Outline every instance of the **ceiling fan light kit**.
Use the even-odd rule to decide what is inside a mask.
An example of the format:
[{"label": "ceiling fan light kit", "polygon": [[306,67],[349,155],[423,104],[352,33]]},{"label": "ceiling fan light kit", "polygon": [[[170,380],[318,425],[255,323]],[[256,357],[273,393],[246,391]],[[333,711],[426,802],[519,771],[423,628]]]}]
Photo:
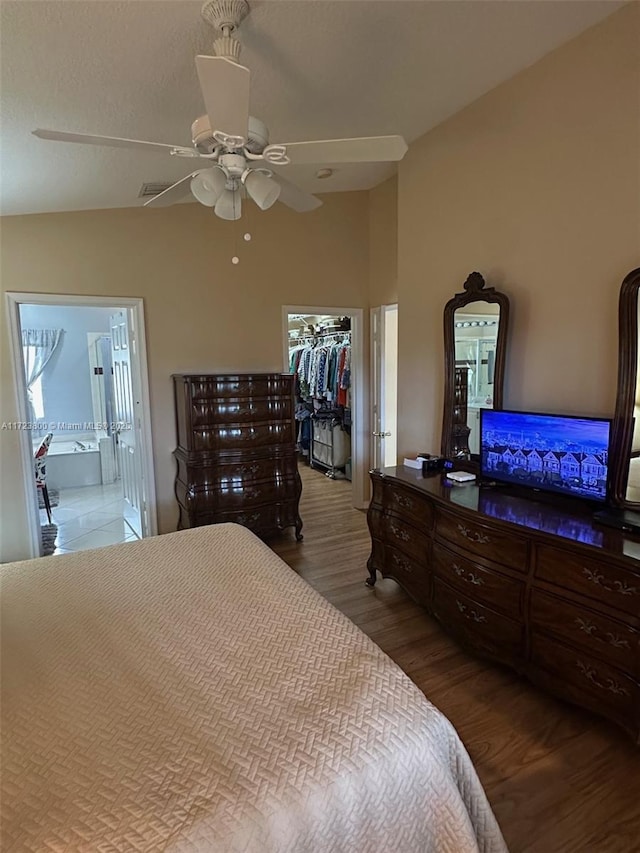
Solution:
[{"label": "ceiling fan light kit", "polygon": [[242,205],[241,202],[241,193],[238,187],[233,189],[224,189],[214,208],[215,214],[220,218],[225,220],[234,221],[240,218]]},{"label": "ceiling fan light kit", "polygon": [[224,190],[227,182],[227,176],[219,166],[215,166],[210,169],[204,170],[199,172],[192,178],[190,186],[193,195],[202,205],[213,208]]},{"label": "ceiling fan light kit", "polygon": [[247,170],[244,174],[243,179],[243,183],[249,195],[261,210],[267,210],[277,201],[281,190],[280,185],[269,176],[260,170]]},{"label": "ceiling fan light kit", "polygon": [[316,177],[328,177],[333,172],[327,166],[344,163],[391,162],[401,160],[408,149],[404,139],[397,135],[270,144],[268,127],[260,120],[249,114],[250,69],[240,64],[241,42],[234,36],[250,9],[246,0],[207,0],[201,10],[202,18],[216,30],[212,56],[196,55],[196,69],[207,114],[195,119],[191,127],[192,147],[114,137],[40,129],[32,131],[37,137],[47,140],[160,151],[176,157],[196,159],[209,168],[194,170],[146,202],[144,206],[164,206],[182,201],[189,193],[202,204],[213,209],[216,216],[229,220],[240,219],[242,188],[261,210],[268,210],[277,200],[297,212],[311,211],[323,204],[320,200],[264,166],[312,165],[317,167]]}]

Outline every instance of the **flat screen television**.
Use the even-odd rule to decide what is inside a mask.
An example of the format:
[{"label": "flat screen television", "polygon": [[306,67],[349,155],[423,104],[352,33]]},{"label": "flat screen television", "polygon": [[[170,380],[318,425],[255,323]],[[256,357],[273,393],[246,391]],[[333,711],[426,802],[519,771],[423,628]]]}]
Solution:
[{"label": "flat screen television", "polygon": [[608,465],[611,419],[481,409],[480,431],[481,453],[481,476],[485,478],[602,503],[607,500]]}]

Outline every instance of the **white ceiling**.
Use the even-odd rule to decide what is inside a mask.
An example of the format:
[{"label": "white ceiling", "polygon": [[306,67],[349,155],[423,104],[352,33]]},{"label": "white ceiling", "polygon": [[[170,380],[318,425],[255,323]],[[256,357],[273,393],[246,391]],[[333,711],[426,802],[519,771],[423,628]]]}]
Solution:
[{"label": "white ceiling", "polygon": [[[137,196],[143,181],[174,181],[188,172],[191,165],[165,154],[47,142],[30,135],[36,127],[101,134],[189,145],[191,121],[204,112],[194,62],[195,53],[211,53],[212,29],[200,18],[200,0],[1,0],[0,16],[0,213],[11,214],[135,206],[143,203]],[[251,112],[268,125],[272,142],[398,133],[412,141],[490,89],[623,5],[615,0],[388,0],[250,0],[252,12],[240,27],[241,61],[251,69]],[[394,172],[394,165],[341,166],[329,180],[316,180],[314,167],[293,167],[285,175],[312,192],[371,188]]]}]

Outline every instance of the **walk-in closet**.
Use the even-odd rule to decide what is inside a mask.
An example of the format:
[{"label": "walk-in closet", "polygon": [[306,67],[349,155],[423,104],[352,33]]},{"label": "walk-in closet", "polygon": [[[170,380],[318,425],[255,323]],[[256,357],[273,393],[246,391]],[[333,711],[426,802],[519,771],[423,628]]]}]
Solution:
[{"label": "walk-in closet", "polygon": [[288,336],[289,370],[294,375],[296,434],[296,444],[300,461],[330,480],[352,480],[352,391],[353,385],[351,340],[351,317],[338,315],[288,314]]}]

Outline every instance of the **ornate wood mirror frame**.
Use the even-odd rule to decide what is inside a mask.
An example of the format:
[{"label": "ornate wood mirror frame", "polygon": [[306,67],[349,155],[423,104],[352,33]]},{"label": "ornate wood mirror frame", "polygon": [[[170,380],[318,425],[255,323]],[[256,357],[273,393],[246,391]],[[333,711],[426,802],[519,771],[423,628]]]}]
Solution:
[{"label": "ornate wood mirror frame", "polygon": [[[456,311],[464,309],[475,303],[486,303],[497,304],[498,329],[493,358],[493,383],[491,395],[492,407],[496,409],[502,408],[504,374],[509,311],[509,298],[492,288],[485,288],[485,280],[479,272],[471,272],[464,284],[464,291],[456,294],[445,305],[444,316],[445,380],[441,452],[443,456],[467,459],[479,459],[479,453],[472,453],[468,443],[471,430],[468,421],[468,368],[456,365]],[[458,323],[468,326],[485,325],[483,323]],[[479,304],[479,314],[483,310]]]},{"label": "ornate wood mirror frame", "polygon": [[622,282],[619,301],[619,348],[617,397],[610,448],[611,470],[611,498],[616,505],[640,510],[640,372],[638,361],[640,355],[638,342],[640,321],[639,311],[640,267],[631,271]]}]

